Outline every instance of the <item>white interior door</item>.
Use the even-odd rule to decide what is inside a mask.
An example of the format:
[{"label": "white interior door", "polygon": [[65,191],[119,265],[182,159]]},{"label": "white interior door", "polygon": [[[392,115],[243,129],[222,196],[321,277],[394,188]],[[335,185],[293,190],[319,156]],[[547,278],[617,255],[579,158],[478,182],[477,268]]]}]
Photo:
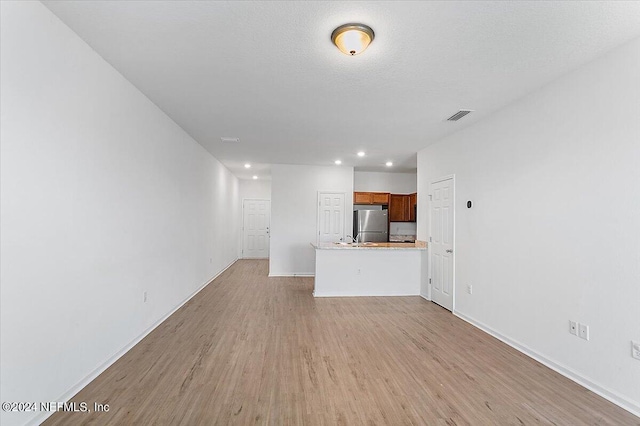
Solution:
[{"label": "white interior door", "polygon": [[270,200],[256,199],[245,199],[243,203],[243,258],[269,258],[270,223]]},{"label": "white interior door", "polygon": [[319,192],[318,201],[318,242],[337,242],[345,238],[345,193],[339,193]]},{"label": "white interior door", "polygon": [[430,244],[432,291],[432,301],[452,311],[454,302],[454,226],[454,189],[453,178],[431,183],[430,200]]}]

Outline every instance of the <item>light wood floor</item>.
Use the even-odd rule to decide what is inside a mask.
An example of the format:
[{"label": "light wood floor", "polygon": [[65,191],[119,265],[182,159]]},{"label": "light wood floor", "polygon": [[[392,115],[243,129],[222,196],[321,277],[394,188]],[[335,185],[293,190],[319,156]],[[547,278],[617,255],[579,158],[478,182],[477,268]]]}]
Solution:
[{"label": "light wood floor", "polygon": [[454,425],[475,424],[639,425],[639,419],[459,319],[438,306],[418,297],[313,299],[313,278],[267,278],[268,261],[240,260],[79,393],[73,401],[109,403],[109,413],[55,413],[45,425],[106,424],[159,425],[262,424],[285,425],[365,425],[374,424]]}]

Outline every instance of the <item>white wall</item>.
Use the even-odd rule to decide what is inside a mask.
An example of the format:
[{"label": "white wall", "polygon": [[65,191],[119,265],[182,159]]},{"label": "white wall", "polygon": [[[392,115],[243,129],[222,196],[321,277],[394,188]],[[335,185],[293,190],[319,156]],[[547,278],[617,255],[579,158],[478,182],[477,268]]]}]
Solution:
[{"label": "white wall", "polygon": [[356,171],[354,174],[354,191],[363,192],[388,192],[398,194],[408,194],[417,192],[417,173],[399,173],[377,172],[362,172]]},{"label": "white wall", "polygon": [[255,180],[239,179],[239,189],[240,199],[271,199],[271,181],[265,180]]},{"label": "white wall", "polygon": [[[92,50],[39,2],[1,2],[1,377],[1,401],[63,401],[86,383],[86,379],[237,258],[238,181],[234,176]],[[35,414],[1,413],[2,425],[23,424]],[[143,291],[148,291],[148,302],[143,304]]]},{"label": "white wall", "polygon": [[344,192],[346,208],[345,215],[346,234],[350,234],[353,225],[353,167],[324,167],[316,166],[272,165],[270,273],[271,276],[288,275],[313,275],[315,271],[315,252],[310,243],[317,241],[317,223],[318,191]]},{"label": "white wall", "polygon": [[382,205],[362,205],[354,204],[353,206],[353,210],[355,211],[364,210],[382,210]]},{"label": "white wall", "polygon": [[257,180],[239,179],[239,210],[238,227],[239,225],[238,234],[238,251],[237,255],[240,259],[242,256],[243,239],[242,230],[244,217],[243,204],[244,199],[260,199],[271,200],[271,181],[265,180]]},{"label": "white wall", "polygon": [[391,222],[389,232],[390,235],[416,235],[416,231],[417,227],[416,222]]},{"label": "white wall", "polygon": [[[451,174],[456,175],[456,306],[457,313],[488,329],[630,410],[640,415],[640,362],[631,358],[630,341],[640,339],[640,172],[640,38],[525,97],[491,117],[423,150],[418,155],[418,238],[427,239],[428,185],[435,178]],[[591,338],[588,342],[568,333],[569,319],[590,325]],[[473,284],[473,296],[466,292],[467,284]],[[467,200],[475,202],[472,210],[464,206]]]}]

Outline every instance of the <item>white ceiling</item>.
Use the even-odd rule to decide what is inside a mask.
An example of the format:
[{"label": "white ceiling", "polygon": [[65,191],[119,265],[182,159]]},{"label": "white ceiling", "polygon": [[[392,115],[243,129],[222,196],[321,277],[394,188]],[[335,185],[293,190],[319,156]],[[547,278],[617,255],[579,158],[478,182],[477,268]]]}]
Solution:
[{"label": "white ceiling", "polygon": [[[45,5],[218,159],[240,178],[269,175],[269,163],[332,165],[336,158],[359,170],[384,171],[409,171],[416,168],[416,151],[476,121],[560,75],[633,38],[640,35],[640,2],[327,2],[47,1]],[[367,51],[353,58],[342,54],[331,44],[330,35],[335,26],[353,21],[372,26],[377,36]],[[446,118],[462,108],[477,110],[457,123],[445,122]],[[240,137],[239,144],[222,143],[220,137]],[[367,157],[357,158],[357,150],[367,151]],[[386,160],[395,162],[392,169],[383,166]],[[245,161],[255,164],[249,171],[243,167]]]}]

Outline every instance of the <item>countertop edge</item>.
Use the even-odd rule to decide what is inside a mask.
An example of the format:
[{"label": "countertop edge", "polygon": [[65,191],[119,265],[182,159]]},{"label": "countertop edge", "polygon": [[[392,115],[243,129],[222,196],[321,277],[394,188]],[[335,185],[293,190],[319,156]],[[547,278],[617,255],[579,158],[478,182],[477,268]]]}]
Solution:
[{"label": "countertop edge", "polygon": [[335,243],[309,243],[317,250],[427,250],[427,242],[425,241],[416,240],[416,243],[374,243],[376,246],[369,245],[365,246],[361,245],[355,246],[340,245]]}]

